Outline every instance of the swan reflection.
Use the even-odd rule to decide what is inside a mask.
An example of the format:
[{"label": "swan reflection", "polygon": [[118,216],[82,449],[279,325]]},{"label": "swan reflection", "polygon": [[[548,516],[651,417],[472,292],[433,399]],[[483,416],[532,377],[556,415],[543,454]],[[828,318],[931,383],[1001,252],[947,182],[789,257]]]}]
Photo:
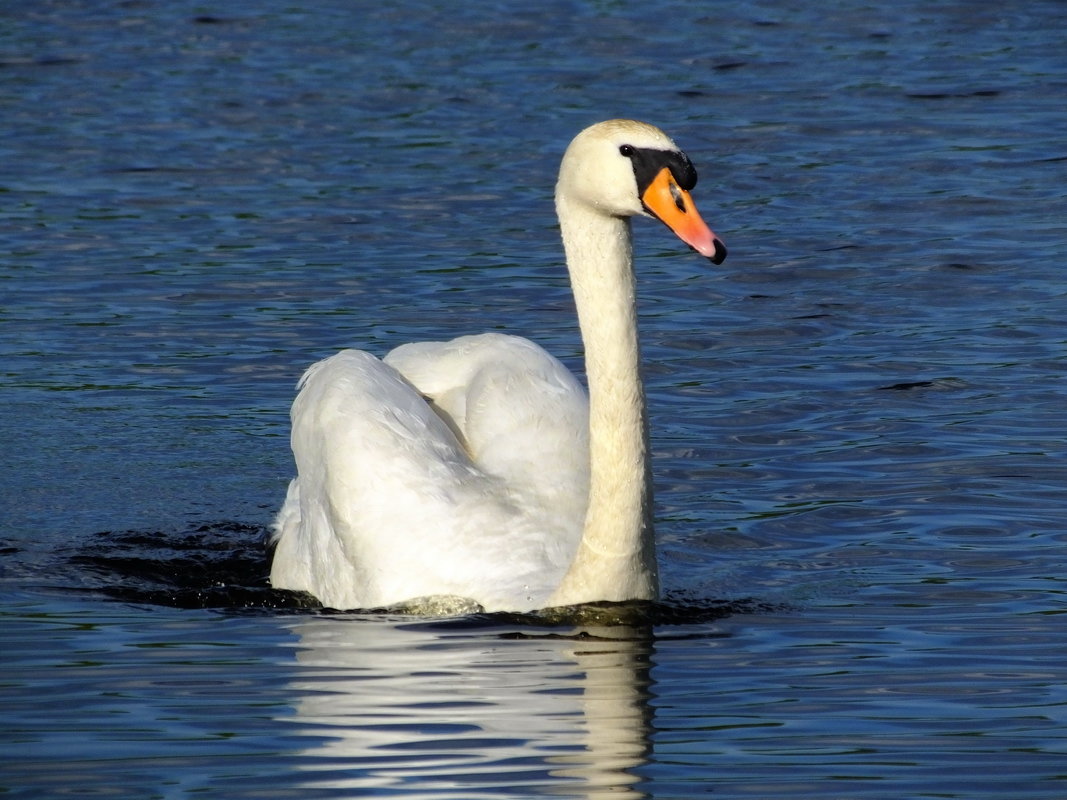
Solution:
[{"label": "swan reflection", "polygon": [[524,797],[544,791],[560,797],[633,799],[645,797],[634,769],[644,764],[648,750],[651,631],[643,627],[612,626],[547,629],[489,624],[479,627],[356,617],[321,617],[293,622],[298,638],[295,721],[301,735],[319,739],[300,754],[298,783],[307,788],[340,790],[364,797],[402,792],[405,798]]}]

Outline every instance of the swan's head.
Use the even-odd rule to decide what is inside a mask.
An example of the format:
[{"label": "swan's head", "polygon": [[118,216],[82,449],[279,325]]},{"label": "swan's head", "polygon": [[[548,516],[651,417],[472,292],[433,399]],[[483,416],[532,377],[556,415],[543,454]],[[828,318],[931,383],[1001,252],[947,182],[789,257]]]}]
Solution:
[{"label": "swan's head", "polygon": [[642,122],[621,119],[597,123],[578,134],[564,153],[556,190],[557,201],[581,203],[607,216],[626,217],[641,215],[654,217],[662,221],[683,241],[718,265],[726,258],[726,247],[700,217],[689,193],[697,182],[697,173],[688,157],[658,128]]}]

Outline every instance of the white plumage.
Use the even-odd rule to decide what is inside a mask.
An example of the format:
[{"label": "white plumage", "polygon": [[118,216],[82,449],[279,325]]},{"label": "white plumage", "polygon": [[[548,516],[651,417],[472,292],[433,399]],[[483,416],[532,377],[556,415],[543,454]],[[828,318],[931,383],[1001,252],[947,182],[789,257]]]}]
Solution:
[{"label": "white plumage", "polygon": [[718,264],[726,251],[699,217],[687,193],[696,179],[687,158],[656,127],[619,119],[585,129],[567,149],[557,185],[557,207],[583,335],[592,406],[579,382],[555,358],[527,339],[495,333],[404,345],[380,359],[361,351],[345,350],[312,366],[304,375],[292,411],[292,444],[298,470],[275,524],[275,552],[271,578],[274,587],[311,592],[326,606],[345,609],[410,605],[417,608],[454,607],[518,611],[601,600],[650,599],[659,591],[652,536],[646,419],[639,369],[629,216],[657,215],[685,241]]}]

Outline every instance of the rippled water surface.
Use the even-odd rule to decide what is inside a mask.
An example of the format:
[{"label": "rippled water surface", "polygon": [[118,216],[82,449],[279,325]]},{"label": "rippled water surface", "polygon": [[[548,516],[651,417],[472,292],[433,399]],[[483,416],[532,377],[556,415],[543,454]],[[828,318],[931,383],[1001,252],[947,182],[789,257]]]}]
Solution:
[{"label": "rippled water surface", "polygon": [[[815,798],[1055,798],[1067,795],[1065,452],[1067,87],[1062,3],[562,3],[172,3],[43,1],[0,9],[0,365],[4,404],[0,419],[0,794],[10,797]],[[287,411],[301,369],[344,345],[382,352],[404,341],[492,329],[528,334],[580,371],[580,348],[550,198],[564,144],[585,124],[616,115],[642,118],[667,128],[700,169],[697,204],[731,250],[726,264],[712,269],[653,223],[637,224],[643,342],[652,418],[659,544],[667,596],[658,607],[593,610],[581,620],[487,616],[438,621],[324,612],[269,588],[263,536],[291,474]]]}]

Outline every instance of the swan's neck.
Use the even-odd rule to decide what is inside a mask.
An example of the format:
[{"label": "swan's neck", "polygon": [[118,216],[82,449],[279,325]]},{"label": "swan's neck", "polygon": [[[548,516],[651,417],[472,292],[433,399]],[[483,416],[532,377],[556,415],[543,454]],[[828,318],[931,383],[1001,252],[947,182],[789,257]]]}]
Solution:
[{"label": "swan's neck", "polygon": [[583,534],[576,557],[550,600],[550,606],[570,605],[601,600],[653,599],[659,594],[652,525],[652,503],[646,406],[639,365],[639,347],[630,225],[629,219],[609,216],[560,196],[557,207],[584,346],[590,401],[590,496]]}]

